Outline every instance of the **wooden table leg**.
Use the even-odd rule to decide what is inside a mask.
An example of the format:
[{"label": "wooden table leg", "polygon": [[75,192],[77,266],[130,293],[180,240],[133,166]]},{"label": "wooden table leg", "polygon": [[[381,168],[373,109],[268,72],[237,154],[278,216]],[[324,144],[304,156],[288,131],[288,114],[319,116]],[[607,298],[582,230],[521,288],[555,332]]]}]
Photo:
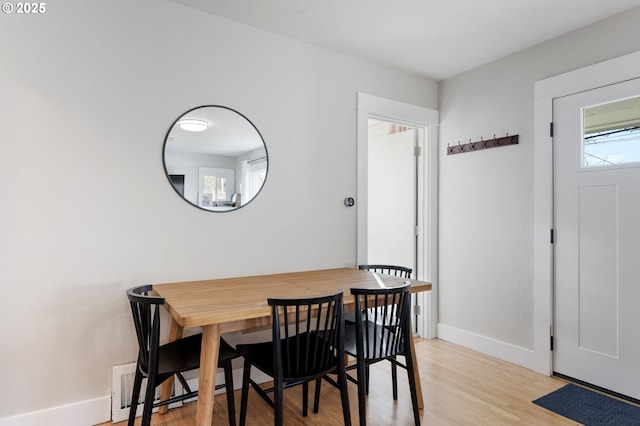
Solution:
[{"label": "wooden table leg", "polygon": [[415,350],[415,344],[413,336],[410,340],[410,350],[411,356],[413,360],[414,370],[414,376],[416,384],[416,391],[418,403],[418,408],[423,411],[424,407],[424,402],[420,378],[418,363]]},{"label": "wooden table leg", "polygon": [[219,347],[220,345],[220,332],[218,324],[215,324],[202,327],[202,341],[198,395],[196,417],[196,424],[199,426],[211,426],[213,417],[214,397]]},{"label": "wooden table leg", "polygon": [[[181,338],[183,333],[183,327],[181,326],[172,318],[170,326],[169,338],[169,342],[174,341]],[[161,387],[161,393],[160,397],[162,401],[170,398],[173,385],[174,381],[174,376],[172,376],[163,383]],[[164,405],[159,407],[159,414],[167,414],[169,407],[168,405]]]}]

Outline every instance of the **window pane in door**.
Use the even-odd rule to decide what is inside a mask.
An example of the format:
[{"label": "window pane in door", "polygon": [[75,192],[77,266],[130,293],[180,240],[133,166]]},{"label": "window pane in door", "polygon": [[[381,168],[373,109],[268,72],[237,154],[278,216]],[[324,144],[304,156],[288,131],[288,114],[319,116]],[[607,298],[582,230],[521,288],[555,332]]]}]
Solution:
[{"label": "window pane in door", "polygon": [[588,168],[618,165],[628,163],[640,162],[640,97],[637,97],[594,106],[583,109],[583,133],[582,168]]}]

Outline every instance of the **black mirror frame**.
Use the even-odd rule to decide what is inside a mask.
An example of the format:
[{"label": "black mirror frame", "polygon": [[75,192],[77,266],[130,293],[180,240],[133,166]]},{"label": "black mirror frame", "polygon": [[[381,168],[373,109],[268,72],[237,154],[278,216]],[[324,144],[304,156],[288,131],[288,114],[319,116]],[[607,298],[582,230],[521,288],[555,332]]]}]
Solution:
[{"label": "black mirror frame", "polygon": [[[163,168],[168,182],[171,187],[179,197],[190,205],[207,212],[220,213],[230,213],[239,210],[252,203],[261,193],[267,181],[269,173],[269,155],[266,143],[260,131],[250,119],[235,109],[221,105],[201,105],[188,110],[175,119],[166,133],[163,144],[162,155]],[[171,132],[180,120],[186,115],[201,108],[221,108],[236,113],[247,121],[255,130],[263,144],[265,152],[266,162],[266,169],[265,178],[260,188],[254,196],[248,201],[238,207],[226,210],[217,210],[207,209],[190,201],[181,194],[171,181],[171,176],[167,168],[166,159],[166,147],[169,136]]]}]

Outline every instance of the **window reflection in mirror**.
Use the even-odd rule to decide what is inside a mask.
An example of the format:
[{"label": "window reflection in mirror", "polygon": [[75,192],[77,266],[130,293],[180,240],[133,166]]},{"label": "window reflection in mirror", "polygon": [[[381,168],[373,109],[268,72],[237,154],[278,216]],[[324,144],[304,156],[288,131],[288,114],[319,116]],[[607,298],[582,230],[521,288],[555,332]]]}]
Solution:
[{"label": "window reflection in mirror", "polygon": [[165,139],[163,155],[165,171],[170,183],[179,195],[188,202],[204,210],[220,212],[234,210],[248,204],[258,195],[266,179],[268,168],[268,155],[262,136],[252,122],[239,112],[223,106],[202,106],[190,110],[177,119],[169,130]]},{"label": "window reflection in mirror", "polygon": [[583,109],[583,149],[582,168],[588,168],[619,165],[629,163],[640,162],[640,96],[635,98],[627,99],[590,107]]}]

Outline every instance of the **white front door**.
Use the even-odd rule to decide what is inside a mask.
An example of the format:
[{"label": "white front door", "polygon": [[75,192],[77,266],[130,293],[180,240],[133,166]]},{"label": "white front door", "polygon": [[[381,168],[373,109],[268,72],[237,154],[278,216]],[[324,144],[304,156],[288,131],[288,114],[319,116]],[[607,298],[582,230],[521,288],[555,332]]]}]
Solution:
[{"label": "white front door", "polygon": [[556,99],[553,104],[554,126],[554,217],[555,239],[554,339],[554,372],[635,398],[640,400],[640,131],[640,78]]}]

